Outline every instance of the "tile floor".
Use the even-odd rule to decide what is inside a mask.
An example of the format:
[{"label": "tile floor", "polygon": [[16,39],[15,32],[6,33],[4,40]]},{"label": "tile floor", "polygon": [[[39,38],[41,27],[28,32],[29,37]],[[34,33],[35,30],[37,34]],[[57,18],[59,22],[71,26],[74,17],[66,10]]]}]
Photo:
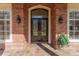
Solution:
[{"label": "tile floor", "polygon": [[78,46],[76,47],[72,44],[71,44],[68,46],[66,46],[60,49],[56,49],[56,50],[51,47],[50,45],[44,43],[42,44],[39,43],[35,44],[27,44],[24,49],[13,49],[9,50],[5,49],[2,55],[3,56],[59,56],[57,55],[62,56],[79,56],[79,46],[77,43]]}]

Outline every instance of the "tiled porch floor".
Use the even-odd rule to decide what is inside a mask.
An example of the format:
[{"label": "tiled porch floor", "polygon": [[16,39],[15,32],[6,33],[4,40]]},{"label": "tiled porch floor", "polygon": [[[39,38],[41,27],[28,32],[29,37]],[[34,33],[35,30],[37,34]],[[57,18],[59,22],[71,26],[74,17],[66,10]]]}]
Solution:
[{"label": "tiled porch floor", "polygon": [[79,44],[78,47],[71,46],[73,45],[71,43],[69,47],[67,46],[63,47],[65,48],[58,49],[56,50],[52,48],[52,47],[47,44],[27,44],[25,48],[20,50],[21,49],[19,49],[5,50],[3,54],[1,55],[6,56],[4,55],[11,56],[51,56],[49,55],[54,56],[58,56],[56,55],[65,56],[79,56]]}]

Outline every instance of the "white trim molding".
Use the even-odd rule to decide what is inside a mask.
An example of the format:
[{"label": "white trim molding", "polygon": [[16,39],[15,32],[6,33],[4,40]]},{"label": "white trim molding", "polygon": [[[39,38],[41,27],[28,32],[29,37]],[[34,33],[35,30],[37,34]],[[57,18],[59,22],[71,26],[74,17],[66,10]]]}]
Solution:
[{"label": "white trim molding", "polygon": [[37,6],[30,7],[28,10],[29,14],[28,15],[28,42],[31,43],[31,10],[39,8],[42,8],[48,10],[48,42],[50,45],[51,41],[51,12],[50,8],[42,5],[35,5]]},{"label": "white trim molding", "polygon": [[6,39],[5,42],[12,42],[12,9],[9,9],[10,13],[10,39]]}]

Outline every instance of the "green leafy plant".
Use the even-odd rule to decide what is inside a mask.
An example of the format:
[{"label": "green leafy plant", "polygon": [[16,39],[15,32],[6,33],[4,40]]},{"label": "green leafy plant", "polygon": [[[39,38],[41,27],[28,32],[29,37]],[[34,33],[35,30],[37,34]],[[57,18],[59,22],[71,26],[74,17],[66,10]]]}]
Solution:
[{"label": "green leafy plant", "polygon": [[67,45],[69,44],[69,40],[67,36],[66,37],[64,33],[63,33],[61,34],[60,35],[58,39],[58,43],[62,46]]}]

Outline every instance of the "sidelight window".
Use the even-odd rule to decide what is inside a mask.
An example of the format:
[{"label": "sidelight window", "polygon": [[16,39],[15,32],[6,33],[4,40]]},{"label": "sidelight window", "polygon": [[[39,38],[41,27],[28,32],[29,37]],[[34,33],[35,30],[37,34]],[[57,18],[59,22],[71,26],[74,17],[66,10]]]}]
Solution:
[{"label": "sidelight window", "polygon": [[79,10],[72,10],[74,11],[70,11],[69,14],[69,35],[71,40],[79,40]]},{"label": "sidelight window", "polygon": [[0,10],[0,40],[10,39],[10,11],[8,10]]}]

